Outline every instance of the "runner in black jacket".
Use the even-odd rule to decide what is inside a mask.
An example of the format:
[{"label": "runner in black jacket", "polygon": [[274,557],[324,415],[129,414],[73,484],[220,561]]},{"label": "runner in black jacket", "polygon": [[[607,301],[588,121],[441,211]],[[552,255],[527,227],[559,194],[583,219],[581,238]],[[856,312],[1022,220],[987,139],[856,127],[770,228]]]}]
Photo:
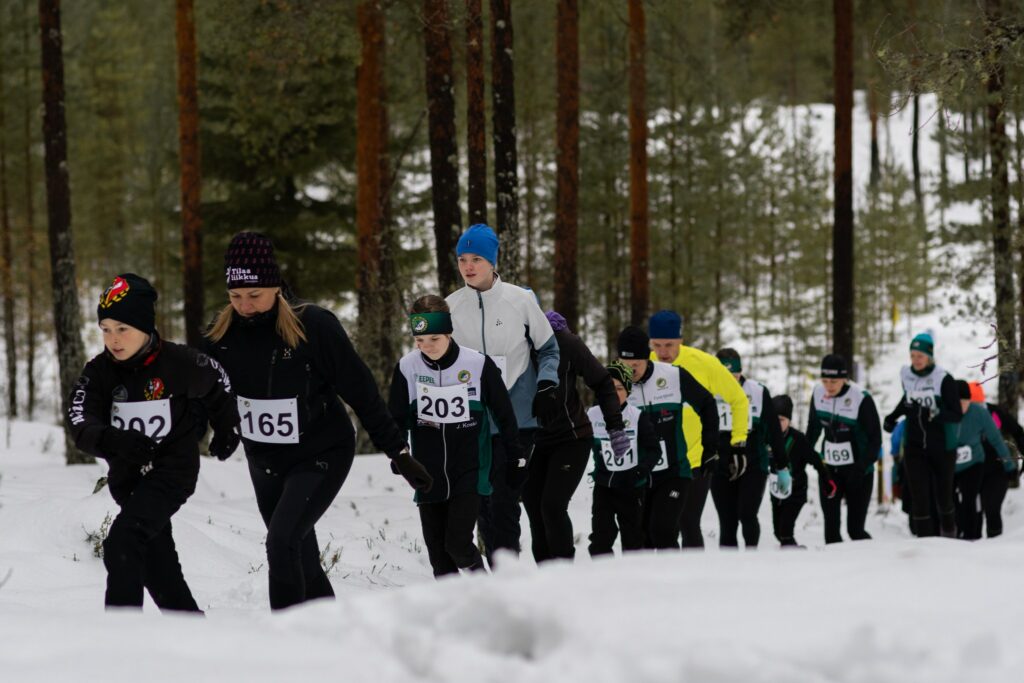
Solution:
[{"label": "runner in black jacket", "polygon": [[230,300],[207,333],[209,353],[224,365],[238,395],[242,437],[259,508],[266,525],[270,604],[276,610],[314,598],[334,596],[333,589],[321,566],[314,525],[334,500],[348,473],[354,457],[355,431],[339,397],[352,407],[377,448],[386,453],[415,488],[428,489],[432,481],[424,468],[411,457],[404,436],[388,412],[371,373],[357,354],[335,315],[313,304],[292,305],[281,293],[283,283],[269,239],[256,233],[240,233],[233,239],[224,259]]},{"label": "runner in black jacket", "polygon": [[112,496],[121,508],[104,541],[104,561],[108,574],[105,604],[109,607],[142,607],[144,587],[161,610],[200,611],[183,576],[172,534],[170,518],[194,492],[199,470],[198,427],[193,403],[201,401],[216,430],[209,450],[216,455],[229,454],[237,445],[238,414],[230,383],[216,361],[187,347],[161,340],[155,329],[156,292],[145,279],[131,273],[118,276],[101,296],[97,312],[106,350],[87,363],[71,394],[68,421],[76,447],[109,463],[108,483]]},{"label": "runner in black jacket", "polygon": [[819,479],[825,483],[822,489],[828,499],[835,496],[837,488],[821,458],[814,450],[804,434],[792,426],[793,401],[788,395],[773,396],[773,404],[779,421],[784,447],[788,457],[792,481],[791,490],[788,495],[777,487],[769,487],[774,533],[783,547],[801,547],[795,540],[795,523],[803,506],[807,502],[808,482],[805,466],[810,465],[817,471]]},{"label": "runner in black jacket", "polygon": [[519,484],[515,479],[526,474],[526,469],[509,465],[525,457],[519,444],[517,420],[508,392],[497,365],[482,353],[461,347],[451,338],[452,324],[448,305],[442,297],[430,295],[417,299],[412,308],[410,322],[417,348],[403,357],[395,367],[390,389],[389,408],[397,424],[409,431],[413,456],[425,466],[435,483],[429,492],[418,492],[416,498],[425,542],[435,577],[456,573],[459,569],[482,570],[483,562],[472,537],[480,506],[480,497],[491,494],[490,472],[492,463],[490,417],[497,421],[504,448],[509,457],[504,475],[513,487]]},{"label": "runner in black jacket", "polygon": [[523,502],[530,522],[534,560],[538,562],[556,558],[572,559],[575,553],[573,528],[568,513],[568,505],[585,472],[593,440],[593,429],[577,390],[577,379],[581,378],[595,392],[613,448],[622,456],[629,448],[629,440],[625,434],[619,402],[609,372],[593,355],[580,338],[569,330],[564,317],[553,311],[547,313],[559,348],[558,385],[555,389],[558,410],[554,419],[543,424],[536,434],[528,479],[523,494]]}]

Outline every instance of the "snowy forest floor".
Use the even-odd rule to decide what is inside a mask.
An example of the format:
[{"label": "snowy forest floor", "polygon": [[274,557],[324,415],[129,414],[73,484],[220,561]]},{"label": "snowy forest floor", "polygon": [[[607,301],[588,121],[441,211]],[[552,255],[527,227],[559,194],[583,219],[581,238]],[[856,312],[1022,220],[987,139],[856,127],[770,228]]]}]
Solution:
[{"label": "snowy forest floor", "polygon": [[207,619],[162,616],[149,601],[143,614],[105,613],[102,606],[105,571],[85,537],[117,510],[107,491],[91,494],[103,465],[67,467],[54,451],[62,436],[55,427],[15,422],[0,461],[0,580],[11,571],[0,591],[0,670],[4,681],[289,680],[339,674],[353,681],[725,681],[1013,681],[1024,663],[1019,637],[1018,570],[1024,563],[1024,493],[1012,490],[1005,506],[1005,537],[977,542],[910,538],[902,511],[873,507],[867,526],[875,540],[824,547],[816,493],[798,521],[797,537],[809,550],[782,552],[772,536],[768,500],[761,509],[762,539],[758,552],[719,552],[716,517],[710,500],[702,521],[709,549],[704,553],[645,554],[594,562],[585,553],[591,490],[585,480],[570,505],[578,540],[577,561],[536,568],[528,555],[490,575],[433,581],[410,494],[382,456],[359,456],[341,493],[317,528],[338,599],[271,614],[268,608],[263,528],[240,453],[225,463],[204,460],[197,492],[173,520],[183,570]]}]

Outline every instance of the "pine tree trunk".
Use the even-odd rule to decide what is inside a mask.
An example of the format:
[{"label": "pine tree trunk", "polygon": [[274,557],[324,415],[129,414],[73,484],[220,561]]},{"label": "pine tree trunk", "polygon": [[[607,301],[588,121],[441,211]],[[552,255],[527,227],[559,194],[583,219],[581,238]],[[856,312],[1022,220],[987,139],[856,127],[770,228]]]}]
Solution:
[{"label": "pine tree trunk", "polygon": [[181,201],[183,276],[185,336],[188,344],[197,348],[201,343],[205,321],[202,261],[202,229],[200,207],[201,171],[197,82],[197,57],[193,0],[176,0],[177,83]]},{"label": "pine tree trunk", "polygon": [[[1016,192],[1016,201],[1018,209],[1017,217],[1018,221],[1017,230],[1018,239],[1017,244],[1018,257],[1017,262],[1017,286],[1019,294],[1019,303],[1017,308],[1019,341],[1018,359],[1024,359],[1024,242],[1019,238],[1024,237],[1024,140],[1021,122],[1021,97],[1019,93],[1016,98],[1017,106],[1014,117],[1015,121],[1015,130]],[[1018,378],[1024,381],[1024,376],[1018,370]]]},{"label": "pine tree trunk", "polygon": [[578,7],[577,0],[559,0],[557,10],[556,60],[557,82],[556,149],[556,196],[554,272],[554,308],[565,317],[571,329],[576,330],[579,323],[577,257],[579,168],[579,64]]},{"label": "pine tree trunk", "polygon": [[630,188],[631,264],[630,317],[632,325],[643,325],[648,314],[649,300],[648,204],[646,92],[645,59],[646,32],[643,0],[629,0],[629,66]]},{"label": "pine tree trunk", "polygon": [[852,155],[853,70],[853,0],[833,0],[835,22],[834,65],[835,138],[833,264],[833,345],[835,352],[843,356],[852,369],[855,349],[854,328],[854,238]]},{"label": "pine tree trunk", "polygon": [[6,116],[6,96],[4,84],[4,64],[0,60],[0,283],[2,287],[4,326],[4,338],[7,369],[7,414],[9,418],[16,417],[18,413],[17,398],[17,373],[13,286],[12,273],[12,246],[7,177]]},{"label": "pine tree trunk", "polygon": [[[71,212],[64,109],[64,78],[60,16],[60,0],[39,0],[42,76],[43,127],[51,272],[54,321],[60,377],[62,417],[68,415],[72,390],[84,364],[84,352],[80,333],[81,319],[76,282],[71,223]],[[68,464],[89,463],[95,460],[75,447],[65,422],[66,460]]]},{"label": "pine tree trunk", "polygon": [[447,0],[424,0],[424,29],[426,60],[426,90],[428,105],[428,134],[430,150],[435,243],[439,285],[442,296],[453,292],[461,283],[456,263],[455,247],[461,227],[461,214],[459,206],[458,154],[456,141],[453,66]]},{"label": "pine tree trunk", "polygon": [[468,220],[470,224],[487,223],[487,180],[484,63],[483,40],[484,40],[481,7],[481,0],[466,0],[466,63],[467,85],[467,150],[468,172]]},{"label": "pine tree trunk", "polygon": [[878,137],[878,96],[872,83],[868,88],[867,96],[870,125],[870,164],[869,187],[873,190],[877,188],[880,177],[880,163]]},{"label": "pine tree trunk", "polygon": [[513,30],[511,8],[511,0],[491,0],[492,44],[492,130],[494,150],[496,208],[496,227],[501,240],[500,268],[504,278],[512,283],[519,282],[521,271],[518,194],[518,170],[514,89]]},{"label": "pine tree trunk", "polygon": [[[991,191],[995,281],[996,321],[998,333],[999,367],[999,405],[1012,414],[1016,414],[1018,399],[1018,372],[1015,360],[1017,350],[1012,239],[1009,205],[1009,184],[1007,163],[1008,141],[1005,129],[1004,79],[1005,71],[1002,59],[1002,48],[997,45],[991,57],[992,66],[987,79],[987,121],[989,153],[991,158]],[[992,25],[1002,19],[1001,0],[986,0],[986,32],[990,34]]]},{"label": "pine tree trunk", "polygon": [[22,29],[24,106],[23,113],[23,147],[25,194],[25,237],[27,326],[26,331],[27,417],[30,422],[34,417],[36,398],[35,367],[35,352],[37,312],[36,283],[38,278],[36,270],[36,237],[35,233],[33,168],[31,154],[33,108],[30,103],[31,99],[29,68],[30,58],[29,44],[28,1],[23,0],[21,17]]}]

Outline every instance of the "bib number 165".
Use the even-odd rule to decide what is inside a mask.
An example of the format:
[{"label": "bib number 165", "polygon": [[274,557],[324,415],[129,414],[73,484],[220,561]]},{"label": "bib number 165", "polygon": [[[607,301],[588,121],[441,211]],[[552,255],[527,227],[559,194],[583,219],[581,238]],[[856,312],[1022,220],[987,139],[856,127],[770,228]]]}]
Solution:
[{"label": "bib number 165", "polygon": [[248,440],[266,443],[288,444],[299,442],[297,399],[284,399],[258,400],[239,397],[238,401],[242,436]]}]

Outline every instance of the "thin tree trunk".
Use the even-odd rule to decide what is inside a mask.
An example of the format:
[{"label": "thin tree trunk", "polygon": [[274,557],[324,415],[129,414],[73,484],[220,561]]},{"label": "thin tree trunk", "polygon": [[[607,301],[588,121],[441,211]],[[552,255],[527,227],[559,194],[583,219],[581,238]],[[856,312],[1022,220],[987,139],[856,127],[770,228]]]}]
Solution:
[{"label": "thin tree trunk", "polygon": [[501,271],[509,282],[518,282],[521,269],[519,245],[518,169],[516,131],[514,87],[513,34],[511,0],[491,0],[492,50],[492,130],[494,150],[496,208],[496,225],[502,244]]},{"label": "thin tree trunk", "polygon": [[200,210],[201,171],[197,82],[197,57],[193,0],[176,0],[177,83],[181,198],[183,277],[185,336],[188,344],[197,347],[201,344],[205,320],[202,262],[202,228]]},{"label": "thin tree trunk", "polygon": [[9,418],[17,416],[17,373],[13,286],[12,273],[12,246],[7,177],[6,114],[6,96],[4,84],[4,64],[0,54],[0,283],[2,287],[4,323],[4,339],[7,368],[7,413]]},{"label": "thin tree trunk", "polygon": [[[1020,93],[1016,99],[1017,105],[1014,117],[1015,121],[1015,130],[1016,192],[1016,201],[1018,209],[1017,242],[1018,257],[1017,262],[1017,285],[1019,293],[1019,303],[1017,308],[1019,341],[1018,359],[1024,359],[1024,238],[1024,194],[1024,139],[1022,135],[1021,116],[1022,110]],[[1018,379],[1021,375],[1018,369]]]},{"label": "thin tree trunk", "polygon": [[870,165],[869,186],[873,191],[877,188],[880,177],[880,164],[878,138],[878,97],[873,83],[869,83],[867,96],[870,124]]},{"label": "thin tree trunk", "polygon": [[[1002,47],[996,46],[991,58],[992,67],[987,79],[988,102],[987,106],[988,140],[992,171],[991,184],[992,217],[995,277],[996,322],[998,331],[999,371],[999,405],[1011,414],[1016,414],[1018,399],[1018,370],[1014,359],[1017,350],[1012,240],[1009,205],[1009,184],[1007,163],[1008,143],[1005,127],[1004,78],[1005,72],[1002,60]],[[1001,0],[986,0],[986,32],[991,33],[992,25],[1002,19]]]},{"label": "thin tree trunk", "polygon": [[556,62],[557,78],[556,153],[556,196],[554,272],[554,306],[566,319],[571,329],[578,330],[578,292],[577,259],[579,160],[579,62],[578,9],[577,0],[559,0],[557,8]]},{"label": "thin tree trunk", "polygon": [[835,139],[833,262],[833,345],[835,352],[843,356],[852,367],[855,347],[854,332],[854,222],[852,184],[853,42],[853,0],[833,0],[835,22],[834,65]]},{"label": "thin tree trunk", "polygon": [[483,40],[484,40],[481,7],[481,0],[466,0],[466,64],[467,86],[467,150],[468,172],[468,219],[470,224],[487,223],[487,180],[484,63]]},{"label": "thin tree trunk", "polygon": [[[39,0],[42,76],[43,130],[45,161],[53,307],[59,369],[63,416],[69,415],[72,392],[84,362],[84,352],[80,333],[81,319],[76,283],[71,221],[71,209],[67,160],[62,39],[60,20],[60,0]],[[89,463],[95,460],[75,447],[65,421],[66,459],[67,464]]]},{"label": "thin tree trunk", "polygon": [[524,197],[523,226],[525,233],[525,284],[531,288],[536,289],[534,281],[535,274],[533,269],[534,239],[538,200],[537,193],[540,159],[535,147],[536,141],[535,124],[531,115],[527,120],[525,131],[526,137],[524,141]]},{"label": "thin tree trunk", "polygon": [[630,317],[632,325],[642,325],[647,318],[649,302],[649,282],[648,207],[646,90],[645,61],[645,17],[643,0],[629,0],[629,75],[630,177],[631,273]]},{"label": "thin tree trunk", "polygon": [[461,214],[459,206],[458,154],[456,141],[453,66],[447,0],[424,0],[424,29],[426,60],[426,90],[428,105],[428,134],[430,150],[435,243],[439,285],[442,295],[450,294],[461,284],[456,263],[455,247],[461,227]]},{"label": "thin tree trunk", "polygon": [[33,168],[31,154],[32,132],[32,114],[29,66],[30,61],[29,40],[29,10],[27,0],[23,0],[21,18],[22,28],[24,108],[23,113],[23,138],[25,222],[26,274],[27,286],[26,298],[27,312],[26,346],[27,379],[27,416],[29,421],[33,420],[36,401],[35,365],[35,344],[37,315],[36,283],[37,279],[36,264],[36,238],[35,233]]}]

